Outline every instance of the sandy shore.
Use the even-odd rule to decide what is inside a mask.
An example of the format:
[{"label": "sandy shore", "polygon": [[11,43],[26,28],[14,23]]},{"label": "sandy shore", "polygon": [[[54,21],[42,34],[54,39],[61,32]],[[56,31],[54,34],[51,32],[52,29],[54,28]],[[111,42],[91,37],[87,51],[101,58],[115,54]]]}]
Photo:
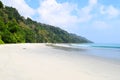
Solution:
[{"label": "sandy shore", "polygon": [[0,80],[120,80],[120,64],[108,61],[103,60],[98,58],[80,54],[78,58],[77,54],[73,56],[73,53],[77,53],[77,52],[69,50],[55,49],[54,47],[46,46],[46,44],[9,44],[5,45],[0,45]]}]

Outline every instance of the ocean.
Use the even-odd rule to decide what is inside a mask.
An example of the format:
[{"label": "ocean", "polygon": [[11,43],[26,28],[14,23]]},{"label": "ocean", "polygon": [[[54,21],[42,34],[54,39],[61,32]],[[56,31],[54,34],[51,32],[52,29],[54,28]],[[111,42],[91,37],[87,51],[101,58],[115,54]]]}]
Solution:
[{"label": "ocean", "polygon": [[70,49],[73,50],[71,49],[75,50],[73,52],[73,56],[75,54],[79,55],[83,54],[81,55],[86,55],[93,56],[104,59],[106,59],[119,62],[120,64],[120,44],[100,44],[92,43],[88,43],[86,44],[54,44],[57,46],[62,47],[64,48],[61,48],[65,50],[66,48],[64,47],[71,48],[67,51],[70,51]]},{"label": "ocean", "polygon": [[95,56],[103,58],[115,60],[119,60],[120,62],[120,44],[99,44],[91,43],[89,44],[70,44],[71,47],[79,49],[83,49],[84,52],[83,53],[88,55]]}]

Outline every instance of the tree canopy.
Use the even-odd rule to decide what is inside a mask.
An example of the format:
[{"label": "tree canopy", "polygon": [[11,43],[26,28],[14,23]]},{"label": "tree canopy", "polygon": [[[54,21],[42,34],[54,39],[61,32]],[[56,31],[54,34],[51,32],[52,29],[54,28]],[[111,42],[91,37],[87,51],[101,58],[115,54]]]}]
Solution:
[{"label": "tree canopy", "polygon": [[3,5],[1,1],[0,2],[0,8],[2,8],[4,9],[0,9],[0,44],[7,43],[44,43],[42,42],[47,43],[45,42],[54,43],[83,43],[90,42],[90,41],[80,36],[78,36],[74,34],[69,33],[66,31],[54,26],[49,25],[34,21],[32,19],[28,18],[26,19],[22,16],[20,16],[20,15],[16,9],[11,7],[5,6],[4,8]]},{"label": "tree canopy", "polygon": [[3,4],[0,0],[0,8],[3,8]]}]

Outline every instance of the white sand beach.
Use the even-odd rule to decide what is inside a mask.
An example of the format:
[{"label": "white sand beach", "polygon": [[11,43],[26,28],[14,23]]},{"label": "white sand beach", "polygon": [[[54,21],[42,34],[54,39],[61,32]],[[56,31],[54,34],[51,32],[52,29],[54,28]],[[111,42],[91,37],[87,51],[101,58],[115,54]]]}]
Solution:
[{"label": "white sand beach", "polygon": [[27,43],[29,44],[12,44],[0,45],[0,80],[120,80],[120,64],[119,62],[117,63],[109,61],[95,57],[84,55],[79,55],[79,57],[76,55],[71,54],[74,52],[74,51],[58,49],[48,46],[45,45],[47,44],[31,44]]}]

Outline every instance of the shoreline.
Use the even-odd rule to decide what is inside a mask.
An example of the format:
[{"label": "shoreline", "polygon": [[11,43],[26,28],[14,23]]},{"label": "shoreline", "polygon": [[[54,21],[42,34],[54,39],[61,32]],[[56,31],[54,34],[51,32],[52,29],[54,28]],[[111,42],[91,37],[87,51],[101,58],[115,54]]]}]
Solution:
[{"label": "shoreline", "polygon": [[[119,73],[120,75],[120,64],[116,64],[112,62],[109,61],[109,62],[102,60],[104,59],[99,59],[99,58],[85,55],[81,54],[85,51],[80,51],[81,55],[80,53],[78,57],[77,54],[73,55],[73,53],[78,53],[76,52],[75,51],[58,49],[49,46],[45,43],[30,43],[24,44],[24,43],[22,44],[10,44],[0,45],[0,80],[120,80]],[[64,47],[63,49],[65,49]]]}]

